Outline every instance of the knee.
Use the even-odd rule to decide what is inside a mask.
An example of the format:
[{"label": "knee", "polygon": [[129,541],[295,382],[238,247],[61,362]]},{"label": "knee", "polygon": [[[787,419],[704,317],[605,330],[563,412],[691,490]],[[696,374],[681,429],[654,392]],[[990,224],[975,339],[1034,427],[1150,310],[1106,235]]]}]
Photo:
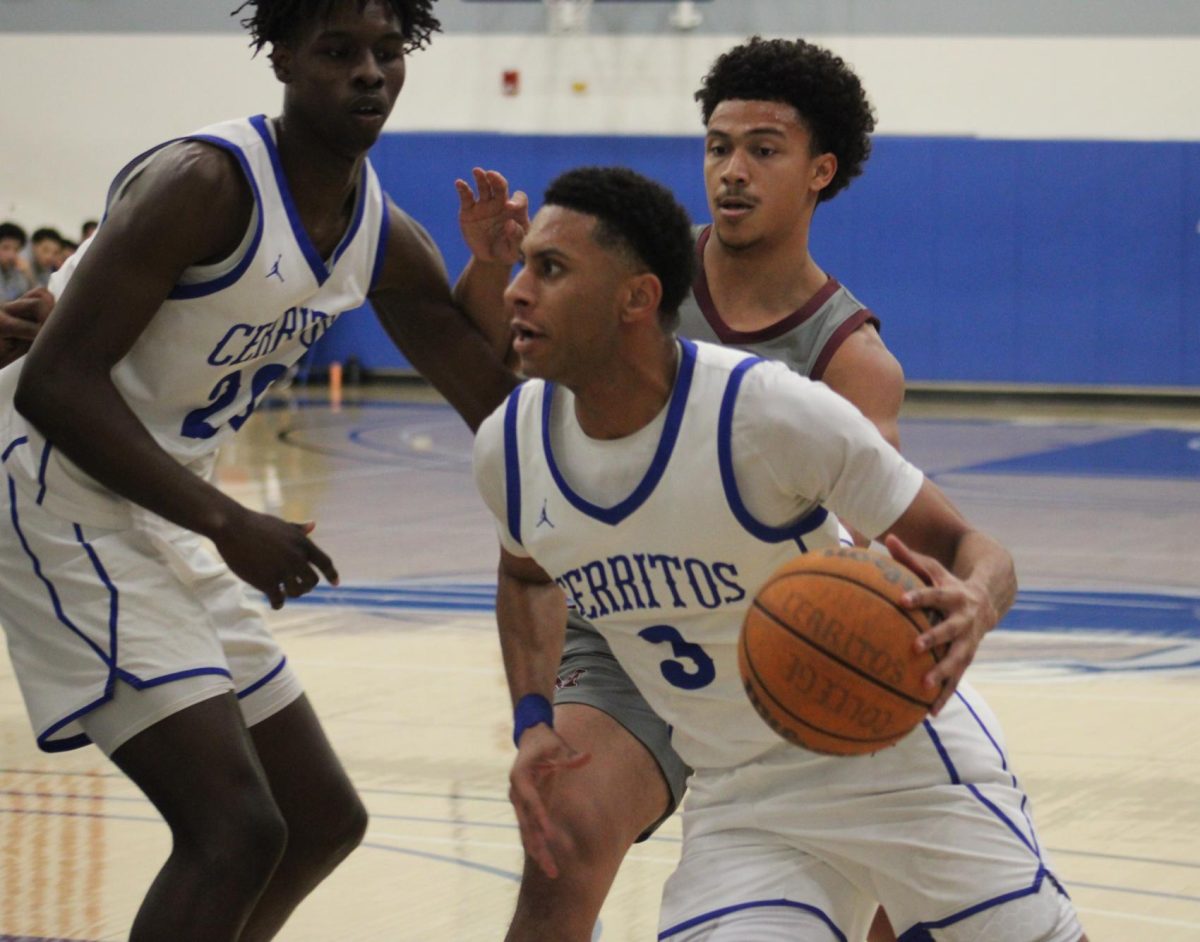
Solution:
[{"label": "knee", "polygon": [[326,795],[303,819],[289,821],[289,840],[287,853],[294,863],[300,863],[309,868],[328,872],[348,856],[363,841],[369,821],[368,812],[356,792],[351,788],[347,788],[332,796]]},{"label": "knee", "polygon": [[254,796],[247,795],[223,804],[207,825],[186,836],[174,831],[176,848],[184,853],[193,853],[203,861],[205,872],[224,875],[238,884],[265,885],[282,857],[288,841],[288,826],[282,814],[266,792]]}]

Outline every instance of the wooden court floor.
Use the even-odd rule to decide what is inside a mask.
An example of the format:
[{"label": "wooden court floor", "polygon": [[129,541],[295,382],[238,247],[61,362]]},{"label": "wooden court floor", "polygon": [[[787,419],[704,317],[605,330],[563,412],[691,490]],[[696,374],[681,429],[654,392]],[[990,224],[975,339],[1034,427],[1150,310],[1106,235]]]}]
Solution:
[{"label": "wooden court floor", "polygon": [[[993,407],[944,405],[908,407],[902,427],[905,450],[979,523],[1014,550],[1023,587],[1018,606],[986,643],[970,675],[1005,723],[1009,753],[1033,804],[1043,843],[1082,914],[1092,942],[1200,940],[1200,428],[1197,410]],[[317,389],[293,389],[252,422],[223,456],[220,484],[246,503],[291,519],[316,519],[316,540],[335,558],[344,580],[273,616],[274,626],[372,814],[366,843],[301,907],[279,938],[290,942],[467,942],[502,939],[515,894],[522,852],[505,791],[511,748],[509,710],[490,608],[496,553],[492,527],[470,482],[470,436],[449,410],[420,389],[404,388],[347,397],[338,410]],[[168,833],[146,801],[92,748],[49,757],[36,751],[7,659],[0,662],[0,940],[122,940],[144,889],[168,851]],[[659,890],[679,851],[678,818],[629,855],[593,937],[608,942],[654,939]]]}]

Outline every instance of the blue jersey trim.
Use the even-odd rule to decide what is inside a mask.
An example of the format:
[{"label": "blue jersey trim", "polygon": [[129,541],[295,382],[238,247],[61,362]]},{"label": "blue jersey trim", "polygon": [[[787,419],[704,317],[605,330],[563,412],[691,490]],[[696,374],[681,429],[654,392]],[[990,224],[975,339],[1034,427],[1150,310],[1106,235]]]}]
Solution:
[{"label": "blue jersey trim", "polygon": [[280,662],[274,667],[258,680],[252,683],[243,690],[236,693],[236,697],[240,700],[253,693],[268,683],[282,671],[287,662],[286,656],[280,658]]},{"label": "blue jersey trim", "polygon": [[779,543],[795,540],[802,552],[806,551],[802,537],[824,523],[829,513],[822,507],[818,506],[791,524],[781,527],[769,526],[756,519],[745,506],[737,487],[733,464],[732,445],[732,430],[734,410],[739,390],[747,371],[765,360],[759,357],[746,357],[731,371],[720,407],[717,435],[718,439],[718,459],[722,482],[728,504],[735,517],[747,532],[766,543]]},{"label": "blue jersey trim", "polygon": [[341,257],[353,241],[362,223],[367,199],[368,183],[368,167],[365,159],[361,168],[357,199],[354,214],[348,227],[332,256],[329,268],[334,268]]},{"label": "blue jersey trim", "polygon": [[174,285],[167,297],[171,300],[186,300],[209,296],[237,282],[245,272],[256,255],[263,234],[265,213],[257,180],[242,149],[234,143],[212,135],[195,135],[185,139],[200,141],[221,148],[236,158],[250,186],[257,210],[254,236],[242,257],[230,271],[210,281]]},{"label": "blue jersey trim", "polygon": [[46,439],[43,449],[39,464],[38,477],[39,490],[36,501],[39,506],[43,504],[47,489],[45,477],[49,459],[52,449],[52,445],[50,441]]},{"label": "blue jersey trim", "polygon": [[368,295],[375,290],[384,266],[390,233],[390,210],[388,201],[381,190],[380,199],[382,210],[382,218],[379,231],[375,258],[373,263]]},{"label": "blue jersey trim", "polygon": [[824,911],[813,905],[781,898],[779,899],[752,901],[728,906],[708,912],[684,921],[659,933],[657,937],[660,942],[700,924],[716,919],[734,912],[750,909],[768,907],[777,907],[798,909],[818,917],[828,928],[838,942],[847,942],[847,937]]},{"label": "blue jersey trim", "polygon": [[323,285],[329,276],[329,272],[307,233],[304,226],[287,181],[276,145],[267,125],[267,119],[263,114],[250,118],[250,122],[264,142],[270,160],[278,191],[284,206],[295,241],[305,258],[318,285]]},{"label": "blue jersey trim", "polygon": [[523,386],[518,386],[509,394],[506,405],[504,423],[504,447],[507,523],[510,534],[515,542],[522,544],[521,527],[521,484],[518,428],[519,402]]},{"label": "blue jersey trim", "polygon": [[669,401],[665,423],[654,458],[642,480],[628,497],[612,507],[604,508],[590,502],[573,491],[561,472],[554,458],[550,438],[550,418],[555,383],[545,382],[542,407],[542,434],[543,448],[551,474],[561,492],[574,507],[584,514],[602,522],[615,526],[632,514],[649,498],[663,475],[678,437],[693,377],[697,353],[695,344],[684,338],[678,338],[681,354],[677,379]]},{"label": "blue jersey trim", "polygon": [[110,595],[109,614],[109,639],[111,664],[116,665],[118,658],[118,638],[119,594],[117,589],[108,575],[92,545],[84,537],[80,525],[75,522],[74,527],[77,542],[83,547],[89,558],[97,575],[108,590]]},{"label": "blue jersey trim", "polygon": [[26,555],[30,559],[35,574],[46,588],[59,622],[75,634],[91,648],[104,664],[111,668],[113,664],[112,658],[104,652],[73,623],[64,611],[54,586],[42,571],[40,561],[29,546],[20,524],[17,506],[17,494],[14,482],[10,475],[8,481],[10,504],[10,514],[14,529]]},{"label": "blue jersey trim", "polygon": [[0,456],[0,463],[6,462],[10,455],[19,445],[26,444],[28,440],[27,436],[20,436],[11,442]]},{"label": "blue jersey trim", "polygon": [[[929,930],[944,928],[984,911],[1009,902],[1039,893],[1043,882],[1050,875],[1044,867],[1039,867],[1032,884],[1027,887],[1005,893],[973,905],[939,920],[919,922],[898,936],[898,942],[928,942],[934,938]],[[1052,884],[1058,885],[1051,879]]]}]

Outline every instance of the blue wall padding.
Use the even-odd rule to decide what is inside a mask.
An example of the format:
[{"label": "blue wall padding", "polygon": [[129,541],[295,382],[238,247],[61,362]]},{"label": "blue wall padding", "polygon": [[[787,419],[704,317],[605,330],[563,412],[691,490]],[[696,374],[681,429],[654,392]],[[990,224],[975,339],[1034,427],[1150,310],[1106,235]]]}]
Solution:
[{"label": "blue wall padding", "polygon": [[[886,340],[912,380],[1091,385],[1200,386],[1200,142],[1008,141],[955,138],[878,137],[866,173],[816,214],[812,243],[814,257],[882,318]],[[707,220],[702,174],[702,140],[698,137],[534,136],[474,133],[386,134],[371,157],[393,199],[427,227],[442,249],[453,280],[467,260],[457,228],[454,180],[478,164],[500,170],[538,206],[543,189],[560,171],[586,164],[628,165],[672,187],[697,221]],[[364,311],[343,318],[314,354],[315,366],[356,355],[368,369],[404,367],[372,315]]]}]

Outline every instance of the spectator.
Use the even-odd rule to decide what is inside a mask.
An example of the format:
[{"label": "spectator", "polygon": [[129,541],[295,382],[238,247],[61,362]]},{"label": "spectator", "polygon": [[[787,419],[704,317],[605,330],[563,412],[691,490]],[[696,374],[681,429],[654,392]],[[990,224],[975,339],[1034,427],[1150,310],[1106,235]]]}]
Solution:
[{"label": "spectator", "polygon": [[93,219],[89,219],[82,224],[81,229],[81,233],[79,241],[81,243],[91,236],[98,226],[98,221]]},{"label": "spectator", "polygon": [[59,258],[63,241],[62,236],[53,228],[44,227],[35,230],[31,238],[29,257],[31,273],[35,285],[47,286],[51,276],[60,264]]},{"label": "spectator", "polygon": [[20,254],[27,241],[27,235],[19,225],[9,221],[0,223],[0,304],[16,299],[34,286],[27,261]]}]

